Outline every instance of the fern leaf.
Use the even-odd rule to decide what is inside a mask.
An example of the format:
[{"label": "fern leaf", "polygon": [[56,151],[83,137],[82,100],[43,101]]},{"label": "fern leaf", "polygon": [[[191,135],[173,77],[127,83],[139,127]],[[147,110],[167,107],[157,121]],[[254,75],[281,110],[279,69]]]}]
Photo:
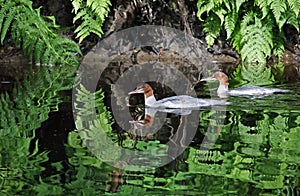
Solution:
[{"label": "fern leaf", "polygon": [[235,3],[236,13],[238,13],[241,6],[246,0],[236,0]]},{"label": "fern leaf", "polygon": [[79,38],[79,43],[91,33],[94,33],[100,37],[101,37],[103,33],[102,30],[102,26],[104,22],[105,18],[108,14],[109,10],[109,6],[111,6],[111,4],[110,0],[87,0],[87,2],[80,1],[76,0],[72,0],[72,4],[74,7],[74,11],[76,15],[73,19],[73,23],[79,19],[81,19],[82,23],[77,27],[75,31],[76,35],[76,38]]},{"label": "fern leaf", "polygon": [[[223,0],[223,4],[224,3],[227,10],[232,10],[231,3],[233,2],[228,0]],[[219,5],[219,7],[220,7],[220,6]]]},{"label": "fern leaf", "polygon": [[16,4],[12,1],[7,1],[5,2],[1,2],[0,13],[0,32],[2,31],[2,27],[6,17],[7,18],[13,17],[14,16],[9,13],[11,13],[10,11],[14,9],[12,9],[15,5]]},{"label": "fern leaf", "polygon": [[289,6],[296,16],[296,18],[298,18],[300,10],[300,1],[298,0],[287,0]]},{"label": "fern leaf", "polygon": [[[45,17],[47,20],[47,22],[45,21],[43,16],[41,16],[39,9],[32,9],[32,2],[29,0],[24,0],[20,1],[4,1],[0,2],[0,18],[3,18],[3,21],[0,21],[1,35],[0,40],[2,43],[7,34],[8,29],[11,28],[11,36],[13,41],[17,44],[22,44],[23,51],[25,51],[32,61],[38,62],[49,63],[77,64],[78,61],[74,58],[70,58],[66,60],[62,58],[60,54],[57,53],[57,51],[68,52],[76,51],[80,51],[77,45],[74,44],[70,47],[65,47],[59,43],[58,35],[54,32],[58,27],[55,22],[55,20],[53,16]],[[70,59],[73,61],[66,62]],[[50,59],[54,61],[50,63]],[[2,12],[5,16],[1,15]],[[47,55],[45,56],[45,52]],[[74,55],[75,58],[75,52]]]},{"label": "fern leaf", "polygon": [[228,14],[225,18],[224,27],[226,31],[227,35],[227,39],[229,39],[234,31],[237,24],[236,24],[238,20],[238,16],[237,12],[233,11],[232,12]]},{"label": "fern leaf", "polygon": [[282,0],[272,0],[270,6],[275,18],[278,25],[279,25],[282,23],[282,19],[281,21],[280,19],[282,15],[282,13],[284,13],[287,9],[286,1]]},{"label": "fern leaf", "polygon": [[[37,59],[41,59],[42,55],[45,51],[45,49],[48,50],[50,50],[50,48],[45,47],[45,43],[42,40],[38,40],[35,46],[34,54],[34,58]],[[41,63],[46,63],[48,62],[47,60],[45,61]],[[34,51],[29,51],[32,52]],[[44,60],[46,59],[42,59]]]},{"label": "fern leaf", "polygon": [[1,32],[1,44],[3,44],[4,39],[6,36],[8,30],[11,25],[12,21],[14,18],[16,13],[17,13],[15,9],[12,10],[14,11],[9,12],[9,13],[4,21],[4,22]]},{"label": "fern leaf", "polygon": [[213,0],[209,0],[209,1],[207,4],[205,0],[199,0],[197,4],[198,12],[197,11],[197,16],[201,22],[202,21],[203,21],[202,17],[201,17],[204,12],[208,13],[207,14],[215,7],[214,2]]},{"label": "fern leaf", "polygon": [[88,9],[81,9],[80,12],[79,11],[73,19],[73,23],[74,23],[79,19],[85,16],[86,15],[88,15],[87,10]]},{"label": "fern leaf", "polygon": [[270,8],[267,0],[255,0],[255,4],[260,8],[263,14],[261,18],[262,19],[263,19],[268,15]]},{"label": "fern leaf", "polygon": [[211,13],[207,18],[205,21],[204,28],[205,29],[203,29],[206,34],[206,39],[208,46],[209,46],[213,45],[214,41],[219,35],[221,28],[221,21],[219,17],[213,13]]},{"label": "fern leaf", "polygon": [[102,15],[104,20],[104,17],[108,12],[109,6],[111,6],[111,4],[109,0],[103,0],[99,1],[95,0],[87,0],[87,6],[92,8],[91,10],[95,13],[100,17],[102,17]]},{"label": "fern leaf", "polygon": [[241,41],[243,37],[241,32],[240,29],[235,33],[234,34],[232,39],[233,39],[231,42],[234,48],[239,52],[240,52],[242,48],[242,44]]},{"label": "fern leaf", "polygon": [[293,12],[285,12],[287,13],[283,13],[285,14],[285,18],[287,18],[287,19],[286,23],[291,25],[295,27],[299,33],[299,25],[296,14]]},{"label": "fern leaf", "polygon": [[222,9],[219,9],[214,12],[219,18],[220,20],[220,25],[223,25],[226,13],[227,13],[226,10]]},{"label": "fern leaf", "polygon": [[241,40],[242,47],[240,52],[242,57],[243,61],[254,62],[266,62],[266,58],[271,55],[272,48],[273,46],[272,35],[271,30],[272,32],[272,26],[267,23],[263,24],[262,24],[261,20],[257,19],[256,19],[254,24],[247,26],[246,29],[242,29],[242,34],[243,38]]},{"label": "fern leaf", "polygon": [[78,26],[74,32],[74,33],[78,34],[76,36],[76,38],[79,38],[79,42],[80,44],[83,40],[84,39],[88,36],[90,35],[90,30],[88,29],[89,23],[88,25],[89,21],[86,20],[82,22],[82,24]]},{"label": "fern leaf", "polygon": [[248,13],[244,15],[243,20],[241,22],[241,29],[246,29],[249,24],[253,23],[254,20],[256,15],[255,14],[255,13],[251,11],[249,12]]},{"label": "fern leaf", "polygon": [[72,5],[74,9],[74,13],[77,14],[78,10],[81,8],[82,0],[72,0]]},{"label": "fern leaf", "polygon": [[28,39],[23,39],[23,46],[22,46],[24,51],[27,51],[25,50],[29,51],[28,54],[30,60],[33,61],[34,57],[33,59],[33,53],[35,45],[36,45],[37,39],[33,38],[34,39],[30,39],[26,38]]}]

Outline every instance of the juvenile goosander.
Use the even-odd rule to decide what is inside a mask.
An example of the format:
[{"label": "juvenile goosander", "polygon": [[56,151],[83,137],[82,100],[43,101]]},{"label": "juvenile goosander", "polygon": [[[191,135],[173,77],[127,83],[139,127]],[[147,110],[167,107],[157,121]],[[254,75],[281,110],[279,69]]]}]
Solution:
[{"label": "juvenile goosander", "polygon": [[218,100],[202,99],[196,98],[186,95],[173,96],[162,99],[157,101],[155,97],[154,96],[152,87],[148,84],[147,85],[146,83],[141,86],[137,87],[136,90],[129,92],[129,95],[134,94],[140,93],[144,93],[145,103],[146,106],[154,108],[195,108],[211,106],[216,105],[228,105],[232,104],[223,100]]},{"label": "juvenile goosander", "polygon": [[210,77],[202,79],[199,81],[218,80],[219,82],[219,86],[217,92],[218,96],[222,98],[230,96],[237,96],[256,97],[263,97],[276,93],[290,93],[293,91],[274,88],[267,88],[256,86],[245,86],[237,88],[232,90],[228,90],[228,79],[227,75],[222,72],[218,71],[219,72],[216,72]]}]

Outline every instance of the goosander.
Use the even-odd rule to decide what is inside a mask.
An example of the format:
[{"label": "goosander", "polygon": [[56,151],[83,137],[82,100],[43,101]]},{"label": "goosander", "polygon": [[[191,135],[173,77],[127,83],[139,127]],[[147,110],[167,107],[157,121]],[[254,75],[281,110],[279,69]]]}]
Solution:
[{"label": "goosander", "polygon": [[219,82],[219,86],[217,92],[218,96],[222,98],[228,97],[228,95],[232,96],[236,96],[255,97],[263,97],[276,93],[290,93],[293,91],[274,88],[268,88],[256,86],[245,86],[237,88],[232,90],[228,90],[228,78],[226,74],[222,72],[219,71],[214,73],[211,77],[206,78],[199,80],[201,81],[218,80]]},{"label": "goosander", "polygon": [[145,103],[146,107],[159,108],[174,108],[172,109],[179,108],[195,108],[211,106],[216,105],[228,105],[232,104],[223,100],[218,100],[202,99],[196,98],[186,95],[173,96],[165,98],[160,100],[156,100],[154,96],[153,90],[151,86],[150,85],[145,83],[141,86],[137,87],[136,90],[129,92],[129,95],[134,94],[140,93],[144,93]]}]

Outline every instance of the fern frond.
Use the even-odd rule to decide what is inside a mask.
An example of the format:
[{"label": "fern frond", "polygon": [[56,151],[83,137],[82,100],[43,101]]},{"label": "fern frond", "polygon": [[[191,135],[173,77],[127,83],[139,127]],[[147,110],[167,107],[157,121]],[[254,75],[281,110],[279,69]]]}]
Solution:
[{"label": "fern frond", "polygon": [[254,24],[248,26],[244,29],[241,30],[243,38],[241,40],[242,48],[240,52],[241,52],[242,59],[245,61],[252,62],[266,62],[266,58],[270,56],[271,54],[272,49],[273,45],[272,38],[272,27],[267,24],[262,24],[260,20],[256,19]]},{"label": "fern frond", "polygon": [[87,6],[92,8],[91,9],[91,10],[98,15],[98,16],[103,22],[105,19],[105,18],[107,15],[109,11],[109,6],[111,6],[111,2],[108,0],[87,0]]},{"label": "fern frond", "polygon": [[1,44],[3,44],[4,39],[6,36],[8,30],[11,25],[12,22],[15,18],[16,12],[17,14],[17,9],[14,9],[15,3],[11,1],[6,1],[3,6],[3,2],[1,2],[0,18],[0,22],[1,40]]},{"label": "fern frond", "polygon": [[209,15],[205,21],[204,28],[203,30],[206,34],[206,39],[208,46],[209,46],[213,45],[214,41],[219,35],[221,28],[221,21],[219,17],[213,13]]},{"label": "fern frond", "polygon": [[76,35],[76,38],[79,38],[79,43],[83,41],[83,39],[84,39],[92,33],[94,33],[100,37],[101,37],[103,33],[102,28],[105,18],[108,14],[111,4],[110,0],[87,0],[87,2],[85,2],[77,0],[72,0],[72,4],[74,8],[73,11],[74,11],[76,15],[73,19],[74,24],[77,20],[81,19],[82,23],[77,27],[75,31]]},{"label": "fern frond", "polygon": [[284,35],[283,31],[275,31],[273,32],[275,36],[273,36],[273,41],[274,45],[273,50],[273,54],[279,57],[281,57],[283,54],[285,50],[284,45],[286,39]]},{"label": "fern frond", "polygon": [[12,15],[9,15],[7,14],[9,11],[10,10],[15,6],[15,3],[13,1],[5,2],[1,1],[3,2],[0,2],[0,9],[1,7],[0,12],[0,30],[2,33],[3,23],[5,22],[5,18],[12,17]]},{"label": "fern frond", "polygon": [[270,10],[269,1],[265,0],[255,0],[255,5],[257,5],[261,10],[263,15],[262,15],[261,19],[263,19],[268,15]]},{"label": "fern frond", "polygon": [[215,6],[214,2],[213,0],[209,0],[208,4],[206,0],[199,0],[197,4],[198,11],[197,12],[197,16],[201,22],[202,21],[203,21],[202,17],[201,17],[204,12],[206,12],[208,14]]},{"label": "fern frond", "polygon": [[298,18],[300,10],[300,1],[298,0],[287,0],[289,6],[294,13],[295,13],[296,17],[297,18]]},{"label": "fern frond", "polygon": [[296,14],[295,13],[291,11],[292,12],[288,12],[284,13],[285,17],[286,19],[287,17],[287,19],[286,23],[291,25],[296,28],[299,33],[299,25]]},{"label": "fern frond", "polygon": [[236,13],[238,13],[241,6],[245,1],[246,3],[246,0],[236,0],[235,3]]},{"label": "fern frond", "polygon": [[241,29],[243,29],[247,28],[248,25],[254,22],[254,20],[256,16],[257,15],[253,12],[251,11],[247,13],[246,13],[243,18],[241,22]]},{"label": "fern frond", "polygon": [[[57,50],[68,52],[74,52],[74,57],[76,54],[81,54],[79,47],[74,44],[69,46],[73,47],[66,48],[58,42],[62,40],[60,38],[55,32],[59,25],[56,25],[54,17],[46,17],[48,22],[45,21],[43,16],[40,15],[40,9],[32,9],[32,2],[29,0],[16,0],[14,1],[1,1],[0,13],[4,13],[5,17],[0,14],[0,17],[4,20],[0,21],[1,34],[1,38],[0,40],[2,44],[7,34],[8,29],[11,28],[11,36],[13,41],[17,44],[23,44],[22,47],[32,61],[38,62],[42,62],[46,64],[77,64],[78,62],[76,58],[72,58],[72,62],[68,62],[67,60],[63,58],[63,53],[58,55]],[[49,56],[43,56],[45,51],[50,51],[46,53]],[[67,41],[72,42],[71,39]]]},{"label": "fern frond", "polygon": [[[34,58],[37,59],[41,59],[42,55],[45,51],[43,50],[46,49],[46,51],[51,49],[46,47],[45,48],[45,43],[39,40],[38,40],[35,46],[34,54]],[[43,60],[42,63],[44,63],[48,62],[47,59],[42,59]]]},{"label": "fern frond", "polygon": [[225,0],[224,3],[228,11],[229,10],[233,10],[235,6],[234,2],[229,0]]},{"label": "fern frond", "polygon": [[256,0],[252,1],[248,0],[238,0],[234,1],[224,0],[198,0],[197,6],[198,8],[197,17],[203,21],[202,16],[206,12],[206,18],[204,22],[204,31],[206,34],[206,39],[209,47],[214,43],[214,39],[218,37],[222,27],[226,30],[227,37],[233,46],[241,55],[243,61],[257,62],[261,62],[265,63],[267,58],[274,54],[279,57],[283,54],[284,48],[284,42],[285,38],[283,32],[283,26],[288,23],[300,31],[299,24],[300,0]]},{"label": "fern frond", "polygon": [[79,11],[83,2],[81,1],[83,0],[73,0],[72,3],[72,5],[74,9],[74,12],[77,16],[78,9]]},{"label": "fern frond", "polygon": [[241,41],[243,37],[241,31],[239,30],[241,29],[237,30],[237,32],[233,34],[235,35],[231,36],[233,37],[231,42],[234,48],[239,52],[240,52],[242,48],[242,44]]},{"label": "fern frond", "polygon": [[234,31],[237,25],[238,24],[236,24],[238,20],[238,16],[237,12],[234,11],[230,13],[225,17],[224,29],[225,28],[227,35],[227,39],[229,39]]},{"label": "fern frond", "polygon": [[223,25],[226,13],[227,13],[226,10],[222,9],[217,9],[214,13],[219,17],[220,21],[220,25]]},{"label": "fern frond", "polygon": [[286,12],[287,11],[287,7],[286,2],[285,0],[271,0],[273,1],[269,1],[271,2],[270,7],[273,13],[277,23],[279,26],[281,30],[282,24],[282,20],[281,18],[282,14]]}]

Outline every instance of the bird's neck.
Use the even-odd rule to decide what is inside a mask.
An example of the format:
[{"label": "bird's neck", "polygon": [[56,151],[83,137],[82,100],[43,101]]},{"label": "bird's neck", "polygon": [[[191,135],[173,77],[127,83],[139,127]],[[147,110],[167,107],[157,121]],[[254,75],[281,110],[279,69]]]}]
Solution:
[{"label": "bird's neck", "polygon": [[151,106],[149,107],[154,106],[155,106],[157,102],[156,97],[155,99],[154,95],[148,96],[145,95],[145,105],[147,106]]}]

